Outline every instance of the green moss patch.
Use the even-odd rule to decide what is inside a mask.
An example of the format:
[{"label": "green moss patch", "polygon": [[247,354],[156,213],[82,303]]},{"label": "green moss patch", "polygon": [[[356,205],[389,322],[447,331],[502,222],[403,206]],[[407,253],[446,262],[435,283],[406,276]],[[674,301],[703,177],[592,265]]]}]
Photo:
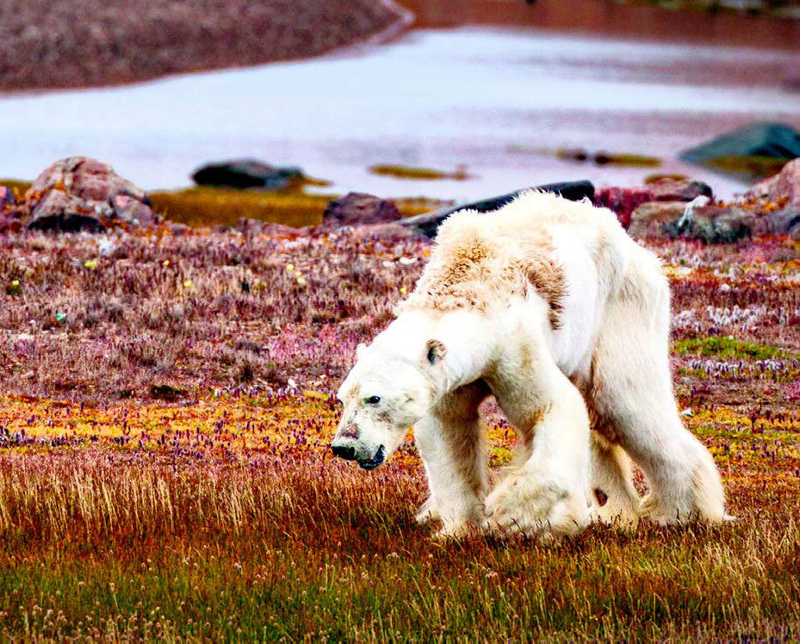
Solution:
[{"label": "green moss patch", "polygon": [[673,343],[673,349],[676,353],[684,355],[689,354],[728,359],[739,358],[737,359],[763,360],[789,357],[788,353],[776,347],[733,339],[728,337],[710,336],[711,337],[682,340]]}]

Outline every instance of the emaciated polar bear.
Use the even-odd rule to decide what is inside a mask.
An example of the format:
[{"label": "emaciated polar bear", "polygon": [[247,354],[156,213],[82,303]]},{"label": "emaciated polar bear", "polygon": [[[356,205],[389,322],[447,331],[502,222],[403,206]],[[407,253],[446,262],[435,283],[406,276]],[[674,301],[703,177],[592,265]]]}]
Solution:
[{"label": "emaciated polar bear", "polygon": [[[397,447],[412,424],[428,478],[430,494],[417,519],[441,519],[440,535],[457,535],[481,527],[532,534],[574,534],[594,518],[632,524],[642,515],[663,524],[696,519],[715,523],[726,518],[722,483],[708,450],[682,425],[673,395],[668,361],[669,287],[656,256],[635,243],[620,226],[613,212],[545,193],[528,192],[492,214],[462,211],[443,222],[430,260],[413,293],[398,308],[396,320],[367,347],[359,346],[357,362],[337,394],[345,409],[331,449],[369,470],[381,464]],[[520,437],[518,462],[488,495],[488,469],[477,407],[491,393]],[[641,503],[632,484],[629,455],[645,473],[651,491]],[[605,492],[608,501],[600,507],[594,490]]]}]

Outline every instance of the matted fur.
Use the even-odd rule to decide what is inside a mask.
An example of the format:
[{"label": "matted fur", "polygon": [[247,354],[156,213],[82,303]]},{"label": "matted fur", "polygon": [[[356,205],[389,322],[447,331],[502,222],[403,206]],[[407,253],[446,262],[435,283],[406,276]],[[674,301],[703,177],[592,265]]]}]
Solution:
[{"label": "matted fur", "polygon": [[[548,303],[550,325],[555,329],[559,327],[566,284],[563,270],[553,259],[552,239],[544,228],[531,221],[520,227],[519,215],[507,209],[489,216],[472,210],[465,210],[452,215],[440,227],[432,257],[412,294],[397,307],[397,313],[413,309],[444,312],[462,308],[484,311],[509,301],[512,297],[525,297],[531,287]],[[537,216],[527,211],[526,218]]]}]

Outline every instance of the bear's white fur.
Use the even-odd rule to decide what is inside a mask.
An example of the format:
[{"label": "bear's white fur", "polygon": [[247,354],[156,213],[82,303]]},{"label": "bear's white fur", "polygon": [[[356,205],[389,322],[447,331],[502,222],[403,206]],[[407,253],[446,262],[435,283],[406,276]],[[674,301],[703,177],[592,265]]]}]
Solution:
[{"label": "bear's white fur", "polygon": [[[357,362],[338,392],[345,409],[333,445],[335,452],[370,469],[382,463],[397,447],[412,424],[431,492],[417,518],[441,520],[441,535],[459,535],[478,527],[535,534],[574,534],[594,519],[631,525],[642,515],[663,524],[697,519],[714,523],[726,519],[721,479],[707,449],[683,426],[674,401],[668,360],[669,288],[656,256],[634,243],[610,211],[533,190],[492,214],[461,211],[442,224],[432,256],[412,295],[398,307],[397,319],[367,347],[360,347]],[[492,393],[520,438],[518,461],[490,492],[478,407]],[[643,470],[651,490],[641,503],[632,483],[630,458]],[[603,506],[596,501],[595,489],[609,497]]]}]

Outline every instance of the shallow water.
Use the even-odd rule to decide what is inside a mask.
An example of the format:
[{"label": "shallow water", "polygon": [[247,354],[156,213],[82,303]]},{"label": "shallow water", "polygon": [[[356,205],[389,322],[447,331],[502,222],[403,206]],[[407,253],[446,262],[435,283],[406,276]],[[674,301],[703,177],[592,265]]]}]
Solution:
[{"label": "shallow water", "polygon": [[[135,86],[0,98],[0,122],[5,123],[0,176],[31,179],[54,159],[73,154],[91,155],[112,164],[118,172],[147,189],[187,186],[190,171],[205,161],[244,156],[303,166],[310,175],[334,181],[334,191],[359,190],[386,196],[420,195],[461,199],[485,196],[543,182],[588,178],[600,184],[635,185],[655,169],[601,167],[556,159],[557,148],[583,147],[591,151],[644,154],[665,159],[658,172],[685,172],[710,181],[724,197],[743,189],[743,185],[675,161],[678,151],[751,120],[776,119],[800,126],[800,97],[783,84],[799,66],[800,56],[791,52],[565,37],[534,31],[464,28],[451,31],[416,31],[391,45],[353,49],[321,59],[183,76]],[[464,163],[476,178],[466,181],[410,181],[370,175],[366,167],[380,162],[448,169]]]}]

